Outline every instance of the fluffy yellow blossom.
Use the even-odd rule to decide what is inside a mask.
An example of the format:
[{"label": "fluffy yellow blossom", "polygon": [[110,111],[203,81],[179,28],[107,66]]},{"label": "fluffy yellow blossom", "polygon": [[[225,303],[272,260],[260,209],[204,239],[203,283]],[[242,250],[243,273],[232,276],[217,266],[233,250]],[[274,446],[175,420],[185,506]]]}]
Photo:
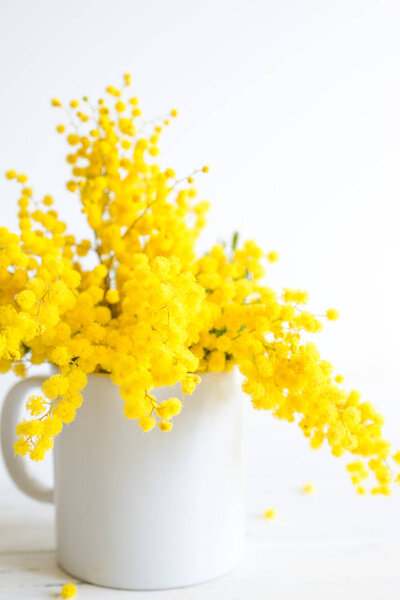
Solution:
[{"label": "fluffy yellow blossom", "polygon": [[76,596],[77,590],[76,586],[73,583],[69,583],[62,586],[61,594],[61,598],[66,599],[74,598]]},{"label": "fluffy yellow blossom", "polygon": [[315,490],[314,484],[308,483],[303,486],[302,490],[304,494],[313,494]]},{"label": "fluffy yellow blossom", "polygon": [[337,320],[339,317],[339,312],[335,309],[328,309],[326,312],[326,316],[328,320]]},{"label": "fluffy yellow blossom", "polygon": [[118,290],[115,289],[111,290],[111,289],[106,292],[106,299],[110,304],[114,304],[118,302],[119,300],[119,294]]},{"label": "fluffy yellow blossom", "polygon": [[181,401],[177,398],[170,398],[159,405],[156,410],[158,415],[164,420],[168,420],[177,415],[181,412],[182,406]]},{"label": "fluffy yellow blossom", "polygon": [[52,205],[53,203],[53,198],[49,195],[45,195],[43,199],[43,204],[48,207]]},{"label": "fluffy yellow blossom", "polygon": [[279,259],[279,254],[277,251],[273,251],[273,250],[269,252],[268,251],[267,257],[269,261],[269,262],[274,263],[278,261]]},{"label": "fluffy yellow blossom", "polygon": [[159,427],[161,431],[167,432],[171,430],[173,425],[171,422],[167,421],[160,421],[159,423]]},{"label": "fluffy yellow blossom", "polygon": [[272,508],[269,508],[265,510],[264,514],[264,518],[271,520],[275,518],[276,516],[276,510]]},{"label": "fluffy yellow blossom", "polygon": [[145,432],[149,431],[155,427],[156,421],[155,417],[151,417],[146,415],[139,418],[139,425],[141,429]]},{"label": "fluffy yellow blossom", "polygon": [[196,387],[200,382],[201,381],[201,377],[194,375],[187,375],[182,381],[182,390],[183,394],[185,394],[189,395],[193,393]]},{"label": "fluffy yellow blossom", "polygon": [[400,451],[397,451],[392,457],[395,462],[399,465],[400,465]]},{"label": "fluffy yellow blossom", "polygon": [[68,389],[69,383],[67,378],[60,375],[54,375],[42,384],[42,390],[47,397],[47,398],[52,399],[63,396],[63,395]]},{"label": "fluffy yellow blossom", "polygon": [[24,363],[17,363],[13,365],[13,373],[19,377],[25,377],[26,375],[26,367]]},{"label": "fluffy yellow blossom", "polygon": [[16,300],[19,305],[23,310],[28,311],[33,308],[37,300],[35,295],[32,291],[28,290],[24,290],[20,292],[16,295]]},{"label": "fluffy yellow blossom", "polygon": [[66,346],[58,346],[54,348],[51,354],[51,359],[54,364],[60,366],[64,366],[68,365],[72,357],[71,354]]},{"label": "fluffy yellow blossom", "polygon": [[43,413],[45,409],[46,403],[43,396],[39,395],[32,395],[28,400],[26,404],[26,407],[32,416],[36,416],[41,414]]}]

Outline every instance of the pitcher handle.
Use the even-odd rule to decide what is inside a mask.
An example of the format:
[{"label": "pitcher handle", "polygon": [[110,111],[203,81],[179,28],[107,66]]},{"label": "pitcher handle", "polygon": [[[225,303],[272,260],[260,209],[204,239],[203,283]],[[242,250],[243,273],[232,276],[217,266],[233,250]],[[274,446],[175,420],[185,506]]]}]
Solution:
[{"label": "pitcher handle", "polygon": [[54,489],[46,486],[31,474],[28,467],[29,463],[28,459],[16,455],[13,449],[13,444],[15,440],[15,428],[19,419],[20,411],[24,401],[31,390],[34,388],[40,387],[47,378],[47,376],[34,376],[15,384],[9,391],[4,402],[1,418],[1,447],[4,461],[9,474],[18,488],[27,495],[36,500],[43,502],[52,503],[54,498]]}]

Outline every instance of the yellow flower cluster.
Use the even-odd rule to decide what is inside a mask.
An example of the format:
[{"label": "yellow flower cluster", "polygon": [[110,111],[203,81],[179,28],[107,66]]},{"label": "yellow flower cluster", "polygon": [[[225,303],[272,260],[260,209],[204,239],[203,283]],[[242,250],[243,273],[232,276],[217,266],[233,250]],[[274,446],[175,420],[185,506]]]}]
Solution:
[{"label": "yellow flower cluster", "polygon": [[[371,404],[361,401],[359,393],[342,389],[343,376],[333,377],[333,365],[321,359],[315,345],[302,339],[302,334],[320,332],[323,321],[304,308],[309,296],[302,290],[285,289],[281,297],[261,282],[265,274],[264,262],[276,262],[280,256],[273,250],[266,254],[251,240],[238,247],[238,234],[233,237],[231,248],[216,244],[205,256],[196,257],[195,242],[204,225],[209,203],[199,200],[192,184],[197,172],[208,173],[207,166],[179,180],[172,169],[157,165],[159,134],[177,114],[176,109],[155,122],[142,122],[138,99],[127,94],[132,79],[126,74],[122,89],[109,86],[95,109],[86,97],[64,106],[56,97],[51,104],[64,113],[67,124],[60,123],[56,130],[66,137],[71,175],[65,186],[79,199],[89,227],[87,239],[77,240],[58,217],[51,195],[36,199],[25,175],[10,170],[6,176],[19,182],[19,235],[0,228],[0,371],[25,376],[27,365],[48,361],[59,369],[42,386],[43,395],[30,397],[26,406],[31,418],[18,424],[15,451],[40,461],[65,423],[71,422],[82,402],[88,373],[107,373],[121,390],[126,418],[136,419],[145,432],[156,426],[168,432],[182,407],[177,397],[158,403],[152,389],[181,381],[183,394],[193,393],[203,371],[226,371],[238,366],[244,377],[243,390],[248,393],[255,408],[271,410],[276,417],[298,423],[314,449],[327,442],[336,457],[348,452],[359,458],[347,467],[359,492],[364,493],[364,481],[372,470],[376,477],[372,492],[389,494],[393,475],[388,463],[390,445],[382,436],[382,420]],[[336,320],[339,315],[334,308],[325,313],[326,320]]]},{"label": "yellow flower cluster", "polygon": [[[321,358],[315,344],[302,341],[302,332],[316,333],[322,329],[322,321],[303,308],[308,299],[307,293],[300,290],[285,289],[281,297],[260,282],[265,273],[262,264],[265,253],[250,240],[237,250],[235,236],[231,257],[223,246],[217,245],[205,256],[195,261],[196,280],[207,290],[200,321],[204,323],[196,343],[191,349],[198,358],[200,371],[227,371],[237,364],[244,377],[243,389],[251,397],[254,408],[271,410],[276,417],[298,424],[314,449],[321,447],[325,441],[329,444],[333,455],[340,456],[347,452],[365,459],[351,463],[348,468],[360,494],[364,493],[363,481],[373,472],[376,481],[372,488],[373,493],[389,494],[393,475],[388,463],[391,451],[390,445],[382,436],[383,420],[370,403],[361,401],[359,391],[346,392],[340,385],[344,378],[340,375],[333,377],[333,365]],[[329,321],[339,317],[337,310],[329,309],[324,316]]]},{"label": "yellow flower cluster", "polygon": [[[106,89],[109,102],[100,99],[96,114],[89,117],[90,103],[74,100],[64,109],[73,129],[60,124],[56,130],[64,134],[71,149],[67,157],[73,173],[66,187],[79,197],[91,231],[90,239],[78,240],[70,234],[54,209],[52,198],[35,199],[26,175],[10,171],[5,176],[20,183],[19,214],[20,236],[0,228],[0,367],[3,373],[12,368],[17,375],[24,376],[27,364],[39,364],[47,360],[58,368],[59,373],[50,377],[42,386],[43,396],[30,397],[26,407],[32,418],[18,424],[15,452],[41,460],[64,424],[72,421],[82,402],[82,390],[90,373],[107,373],[120,388],[126,418],[138,420],[143,430],[148,431],[157,423],[163,432],[172,429],[171,419],[181,411],[181,403],[176,397],[159,404],[150,390],[180,381],[186,393],[192,393],[197,382],[198,360],[191,351],[190,327],[199,313],[206,292],[196,281],[191,266],[194,260],[194,242],[204,222],[207,203],[197,201],[193,186],[177,184],[173,169],[162,169],[151,159],[158,154],[157,142],[161,129],[169,123],[167,116],[146,135],[140,135],[136,124],[140,111],[136,97],[123,102],[121,91],[111,87]],[[62,107],[61,101],[53,99],[53,107]],[[88,128],[78,133],[78,123]]]}]

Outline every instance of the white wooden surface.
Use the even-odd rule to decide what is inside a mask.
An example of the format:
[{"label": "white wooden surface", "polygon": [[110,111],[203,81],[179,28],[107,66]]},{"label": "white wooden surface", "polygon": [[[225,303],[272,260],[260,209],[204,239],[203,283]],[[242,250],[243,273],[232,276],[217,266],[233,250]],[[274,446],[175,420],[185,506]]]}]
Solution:
[{"label": "white wooden surface", "polygon": [[[358,497],[349,485],[341,463],[330,457],[327,452],[310,452],[300,434],[292,426],[276,423],[269,416],[247,411],[248,510],[247,527],[247,549],[241,565],[235,571],[220,579],[198,587],[162,592],[125,592],[104,589],[77,582],[79,599],[109,599],[142,598],[148,600],[255,600],[268,598],[279,600],[292,598],[314,600],[374,600],[380,598],[397,600],[400,596],[400,538],[399,495],[395,494],[392,498]],[[55,598],[59,595],[62,584],[73,580],[57,567],[54,552],[53,508],[25,498],[10,482],[0,461],[0,600],[38,599]],[[302,495],[301,486],[308,481],[314,482],[316,490],[313,496]],[[262,512],[269,506],[276,508],[277,516],[273,521],[264,520]],[[45,479],[51,477],[49,465],[40,468]]]},{"label": "white wooden surface", "polygon": [[[303,497],[293,491],[287,493],[277,507],[278,515],[275,521],[266,521],[256,512],[248,514],[248,537],[247,550],[242,563],[236,571],[220,579],[201,586],[165,592],[123,592],[97,588],[77,581],[80,599],[145,598],[149,600],[168,599],[245,600],[271,597],[276,600],[292,598],[357,599],[398,598],[400,593],[400,546],[397,502],[385,502],[355,501],[347,503],[339,500],[328,511],[326,499],[321,491],[313,497]],[[54,554],[53,507],[40,505],[25,499],[7,485],[1,488],[0,552],[0,598],[5,600],[24,598],[55,598],[59,593],[61,585],[71,579],[57,567]]]}]

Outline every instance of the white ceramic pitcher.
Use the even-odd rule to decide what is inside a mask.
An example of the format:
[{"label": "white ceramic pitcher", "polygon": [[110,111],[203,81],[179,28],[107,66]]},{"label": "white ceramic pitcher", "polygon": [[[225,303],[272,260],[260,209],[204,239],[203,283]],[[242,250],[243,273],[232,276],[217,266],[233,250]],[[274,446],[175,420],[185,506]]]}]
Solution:
[{"label": "white ceramic pitcher", "polygon": [[242,427],[242,404],[235,373],[206,374],[192,396],[182,397],[179,385],[156,390],[156,398],[161,401],[175,395],[183,400],[184,407],[181,414],[175,418],[173,430],[167,434],[156,429],[144,434],[136,423],[125,419],[117,388],[106,375],[90,375],[84,394],[84,402],[75,419],[56,439],[54,456],[55,476],[54,492],[46,489],[29,475],[29,461],[14,455],[12,447],[21,406],[30,391],[42,383],[45,377],[33,377],[16,384],[9,393],[3,407],[1,437],[3,454],[8,471],[18,487],[30,496],[39,500],[55,502],[58,562],[63,569],[77,578],[108,587],[130,589],[161,589],[191,585],[215,578],[234,568],[240,559],[243,542]]}]

